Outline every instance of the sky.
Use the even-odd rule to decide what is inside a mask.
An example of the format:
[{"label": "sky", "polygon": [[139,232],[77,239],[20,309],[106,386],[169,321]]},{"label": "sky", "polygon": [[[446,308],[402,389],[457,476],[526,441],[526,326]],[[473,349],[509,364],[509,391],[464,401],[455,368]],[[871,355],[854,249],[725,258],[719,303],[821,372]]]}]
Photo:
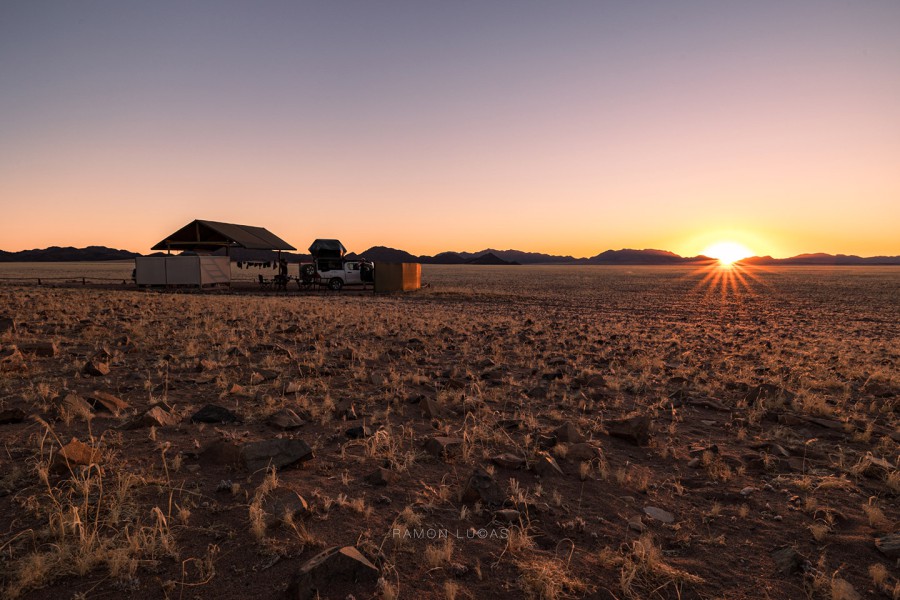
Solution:
[{"label": "sky", "polygon": [[103,245],[141,252],[195,218],[264,226],[302,250],[316,237],[339,237],[351,251],[382,244],[418,254],[499,248],[584,256],[618,248],[658,248],[694,256],[714,242],[737,241],[760,255],[789,256],[804,252],[900,255],[900,2],[851,0],[688,0],[504,2],[462,0],[277,2],[214,0],[131,2],[4,0],[0,4],[0,249],[10,251],[51,246]]}]

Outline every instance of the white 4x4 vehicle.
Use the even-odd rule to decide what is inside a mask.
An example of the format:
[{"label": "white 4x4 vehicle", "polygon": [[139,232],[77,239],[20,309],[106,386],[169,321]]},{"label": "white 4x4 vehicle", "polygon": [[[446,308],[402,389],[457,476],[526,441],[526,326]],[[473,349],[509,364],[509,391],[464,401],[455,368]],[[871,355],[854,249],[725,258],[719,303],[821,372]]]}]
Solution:
[{"label": "white 4x4 vehicle", "polygon": [[340,290],[346,285],[366,285],[374,282],[374,264],[370,261],[364,259],[348,260],[341,258],[318,258],[314,262],[302,265],[300,271],[303,282],[311,282],[317,278],[321,284],[325,284],[332,290],[336,291]]}]

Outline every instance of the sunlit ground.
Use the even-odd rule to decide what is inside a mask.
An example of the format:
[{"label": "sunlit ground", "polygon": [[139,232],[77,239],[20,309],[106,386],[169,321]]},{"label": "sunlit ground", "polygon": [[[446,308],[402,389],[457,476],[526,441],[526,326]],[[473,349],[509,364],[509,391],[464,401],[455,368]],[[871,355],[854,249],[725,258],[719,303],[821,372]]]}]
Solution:
[{"label": "sunlit ground", "polygon": [[695,289],[704,293],[707,297],[718,295],[722,299],[730,298],[739,299],[744,295],[757,295],[765,285],[761,277],[763,270],[759,266],[742,264],[738,261],[728,263],[717,260],[704,264],[691,272],[690,277],[700,277]]}]

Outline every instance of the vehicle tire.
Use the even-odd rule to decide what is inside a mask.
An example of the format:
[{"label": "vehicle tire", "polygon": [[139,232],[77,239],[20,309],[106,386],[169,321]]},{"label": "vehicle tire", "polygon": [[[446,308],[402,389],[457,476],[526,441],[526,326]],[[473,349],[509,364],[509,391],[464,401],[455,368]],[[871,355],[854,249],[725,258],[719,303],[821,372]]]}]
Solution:
[{"label": "vehicle tire", "polygon": [[340,291],[343,286],[343,279],[337,278],[332,278],[329,282],[329,288],[334,291]]}]

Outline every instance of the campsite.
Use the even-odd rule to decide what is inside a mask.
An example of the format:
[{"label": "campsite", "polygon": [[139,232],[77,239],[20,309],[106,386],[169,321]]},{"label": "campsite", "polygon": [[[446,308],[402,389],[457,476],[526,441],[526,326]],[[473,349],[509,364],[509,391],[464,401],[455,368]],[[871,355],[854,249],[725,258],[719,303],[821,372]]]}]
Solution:
[{"label": "campsite", "polygon": [[0,600],[900,600],[900,0],[627,1],[180,0],[124,1],[6,0],[0,8]]}]

